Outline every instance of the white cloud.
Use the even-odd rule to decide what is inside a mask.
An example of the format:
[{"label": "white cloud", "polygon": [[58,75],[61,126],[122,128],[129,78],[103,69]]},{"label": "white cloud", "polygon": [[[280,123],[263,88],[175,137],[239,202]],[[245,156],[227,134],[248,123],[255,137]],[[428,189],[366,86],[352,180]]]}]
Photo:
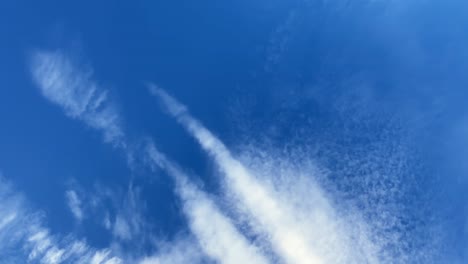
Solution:
[{"label": "white cloud", "polygon": [[[91,127],[101,131],[105,136],[106,141],[119,145],[125,146],[124,134],[119,124],[119,116],[107,99],[107,92],[99,88],[92,78],[92,71],[88,68],[80,68],[61,52],[38,52],[33,56],[31,66],[33,75],[43,94],[47,99],[63,108],[67,116],[83,121]],[[231,221],[225,216],[221,212],[210,199],[188,182],[188,178],[180,175],[174,179],[179,187],[177,192],[184,204],[184,210],[189,219],[191,229],[197,238],[204,252],[211,257],[221,263],[268,263],[258,251],[235,227]],[[140,215],[133,213],[138,211],[136,207],[138,204],[135,200],[130,190],[128,199],[122,210],[118,212],[112,225],[113,234],[120,240],[140,239],[142,219]],[[77,218],[82,217],[82,211],[78,210],[79,200],[77,196],[68,192],[69,206]],[[93,259],[97,261],[107,252],[97,252]],[[133,157],[135,153],[125,153]],[[212,223],[205,220],[211,219]]]},{"label": "white cloud", "polygon": [[126,240],[143,241],[150,234],[146,234],[146,233],[150,227],[144,218],[145,202],[141,199],[139,191],[136,187],[131,184],[128,188],[125,199],[122,204],[118,208],[116,219],[114,225],[114,234],[121,239]]},{"label": "white cloud", "polygon": [[72,190],[68,190],[65,195],[67,200],[67,204],[70,210],[74,216],[78,221],[81,221],[83,218],[84,217],[82,207],[81,209],[82,204],[80,199],[77,194],[76,191]]},{"label": "white cloud", "polygon": [[116,218],[113,228],[113,234],[118,238],[124,240],[130,240],[132,236],[129,225],[126,220],[125,218],[120,215],[117,215]]},{"label": "white cloud", "polygon": [[196,240],[189,236],[185,236],[187,237],[177,238],[176,240],[165,243],[160,243],[158,252],[156,255],[144,257],[137,262],[140,264],[184,264],[188,263],[195,264],[199,264],[206,263],[206,260]]},{"label": "white cloud", "polygon": [[208,199],[205,194],[189,184],[179,186],[181,195],[185,199],[184,209],[190,220],[191,229],[198,238],[200,244],[206,254],[219,262],[225,264],[247,263],[258,264],[265,264],[269,262],[262,254],[258,248],[244,237],[228,218],[219,210],[211,199]]},{"label": "white cloud", "polygon": [[116,257],[113,257],[109,259],[104,262],[103,264],[120,264],[124,262],[120,259]]},{"label": "white cloud", "polygon": [[[93,204],[95,213],[100,214],[101,219],[97,220],[108,230],[109,230],[115,239],[120,242],[131,243],[135,254],[143,246],[153,239],[150,231],[153,226],[145,219],[146,207],[146,203],[141,197],[139,188],[130,183],[125,192],[111,190],[102,186],[96,186],[96,190],[87,195]],[[105,211],[104,215],[101,211]]]},{"label": "white cloud", "polygon": [[93,79],[93,73],[91,69],[73,62],[70,57],[59,51],[52,52],[48,51],[38,51],[32,56],[30,65],[33,78],[39,87],[43,96],[53,103],[62,107],[67,116],[83,121],[91,127],[103,132],[105,140],[119,146],[123,146],[123,133],[121,128],[118,114],[114,106],[109,103],[107,90],[102,89]]},{"label": "white cloud", "polygon": [[0,221],[0,230],[7,226],[16,219],[16,213],[14,212],[12,212],[3,216],[5,217],[1,220]]},{"label": "white cloud", "polygon": [[[107,263],[106,258],[107,260],[110,253],[110,251],[106,249],[107,250],[103,250],[95,252],[90,261],[90,264],[102,264]],[[113,259],[112,257],[111,259]]]},{"label": "white cloud", "polygon": [[[109,247],[125,259],[133,259],[154,246],[154,241],[158,240],[153,232],[153,226],[150,220],[146,216],[146,202],[141,198],[140,189],[131,182],[125,191],[120,188],[110,188],[101,184],[95,184],[90,190],[86,190],[75,181],[73,185],[75,190],[74,193],[79,193],[80,206],[82,210],[86,209],[87,225],[82,225],[81,229],[89,224],[102,226],[107,231],[111,239]],[[70,194],[74,192],[66,192]],[[75,195],[68,195],[73,197]],[[98,258],[99,254],[95,256]]]},{"label": "white cloud", "polygon": [[159,98],[166,108],[198,141],[203,148],[213,157],[228,179],[229,185],[233,187],[233,192],[239,196],[240,200],[254,219],[269,236],[273,247],[282,258],[289,263],[315,263],[323,263],[324,261],[318,254],[315,249],[310,247],[308,243],[308,239],[294,220],[290,218],[292,212],[285,211],[278,202],[267,189],[256,180],[242,164],[233,158],[227,148],[213,135],[196,120],[192,118],[182,105],[162,90],[152,85],[151,92]]},{"label": "white cloud", "polygon": [[184,204],[184,210],[189,220],[189,224],[192,231],[197,238],[203,251],[209,256],[222,264],[251,263],[259,264],[269,263],[257,246],[248,241],[239,231],[228,217],[224,215],[211,199],[191,182],[186,174],[150,144],[148,148],[148,152],[152,161],[159,167],[163,169],[176,180],[176,190]]},{"label": "white cloud", "polygon": [[52,247],[47,251],[42,260],[45,263],[49,263],[53,264],[60,263],[62,262],[62,258],[65,252],[65,250],[63,249],[59,249],[55,247]]},{"label": "white cloud", "polygon": [[[158,97],[168,112],[199,142],[202,147],[215,161],[223,173],[227,191],[231,193],[234,203],[245,216],[252,227],[258,234],[263,234],[275,253],[287,263],[378,263],[377,250],[369,240],[365,222],[356,222],[353,230],[346,223],[346,219],[341,219],[324,193],[310,178],[302,182],[307,188],[306,192],[299,192],[301,185],[295,183],[296,190],[280,191],[266,181],[262,181],[260,178],[233,156],[223,143],[189,114],[185,107],[165,92],[153,85],[150,89],[152,93]],[[273,171],[269,179],[273,179],[281,171]],[[300,203],[308,205],[301,208]],[[290,181],[286,186],[292,186]]]},{"label": "white cloud", "polygon": [[[94,255],[98,254],[99,251],[89,246],[83,241],[75,239],[71,236],[63,237],[56,235],[52,235],[48,229],[43,223],[43,217],[41,213],[30,208],[27,202],[22,195],[14,191],[12,187],[2,178],[0,178],[0,199],[2,202],[0,205],[0,219],[7,219],[2,222],[3,226],[0,230],[0,259],[6,263],[22,263],[29,262],[46,264],[67,263],[89,263]],[[110,263],[118,263],[119,258],[112,253],[110,249],[104,249],[107,254],[101,261],[115,261]]]}]

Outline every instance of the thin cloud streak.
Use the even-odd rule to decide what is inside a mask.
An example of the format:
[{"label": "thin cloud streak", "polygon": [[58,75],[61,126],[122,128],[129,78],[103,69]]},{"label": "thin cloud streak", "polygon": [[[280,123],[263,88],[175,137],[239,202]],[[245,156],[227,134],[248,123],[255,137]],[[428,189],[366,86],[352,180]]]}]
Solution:
[{"label": "thin cloud streak", "polygon": [[67,200],[67,204],[74,217],[79,221],[82,221],[84,216],[83,213],[83,211],[81,207],[81,201],[76,192],[77,191],[72,190],[68,190],[65,194]]},{"label": "thin cloud streak", "polygon": [[259,264],[265,264],[270,262],[261,254],[258,248],[250,243],[237,229],[230,219],[226,217],[214,203],[206,194],[198,189],[194,184],[189,181],[189,177],[176,165],[170,161],[151,144],[148,144],[148,154],[155,165],[164,170],[173,177],[176,183],[176,190],[184,204],[184,210],[189,219],[191,229],[197,238],[204,252],[209,256],[221,263],[226,264],[248,263]]}]

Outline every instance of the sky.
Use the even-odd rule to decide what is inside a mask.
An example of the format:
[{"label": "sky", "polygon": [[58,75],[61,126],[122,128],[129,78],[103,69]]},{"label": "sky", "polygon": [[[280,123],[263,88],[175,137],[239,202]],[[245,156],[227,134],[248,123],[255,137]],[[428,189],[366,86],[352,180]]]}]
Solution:
[{"label": "sky", "polygon": [[466,263],[468,259],[468,111],[466,107],[468,98],[468,4],[461,0],[348,0],[168,1],[56,1],[1,0],[0,9],[0,264],[18,263],[163,264],[240,264],[315,264]]}]

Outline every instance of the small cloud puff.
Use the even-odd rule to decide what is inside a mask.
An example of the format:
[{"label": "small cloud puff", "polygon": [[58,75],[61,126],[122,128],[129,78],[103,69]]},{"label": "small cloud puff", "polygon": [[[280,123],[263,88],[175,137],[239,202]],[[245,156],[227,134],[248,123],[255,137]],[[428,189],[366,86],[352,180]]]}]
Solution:
[{"label": "small cloud puff", "polygon": [[77,221],[82,221],[84,217],[83,213],[82,204],[82,203],[76,191],[72,190],[68,190],[65,194],[67,202],[68,207]]}]

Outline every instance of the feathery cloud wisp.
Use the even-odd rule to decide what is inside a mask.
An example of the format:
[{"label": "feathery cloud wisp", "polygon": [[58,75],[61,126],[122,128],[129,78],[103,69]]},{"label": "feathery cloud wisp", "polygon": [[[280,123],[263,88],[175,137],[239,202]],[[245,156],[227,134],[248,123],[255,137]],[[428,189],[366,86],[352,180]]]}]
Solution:
[{"label": "feathery cloud wisp", "polygon": [[109,263],[121,263],[121,260],[112,253],[110,249],[97,250],[91,247],[81,240],[76,239],[71,236],[65,237],[50,234],[50,232],[43,222],[43,216],[41,212],[31,209],[26,200],[20,193],[15,192],[11,185],[2,178],[0,178],[0,199],[2,202],[0,206],[0,219],[2,219],[0,226],[0,258],[7,263],[23,263],[27,261],[37,263],[49,264],[66,263],[96,263],[100,264]]},{"label": "feathery cloud wisp", "polygon": [[77,191],[72,190],[68,190],[65,194],[66,195],[67,203],[68,206],[74,217],[79,221],[83,220],[84,215],[81,207],[81,201],[76,192]]},{"label": "feathery cloud wisp", "polygon": [[67,56],[59,51],[38,51],[33,54],[30,64],[32,75],[42,94],[46,98],[51,102],[62,107],[67,116],[83,121],[89,126],[103,132],[105,140],[122,147],[123,133],[120,125],[119,116],[114,106],[109,103],[108,94],[107,90],[102,89],[93,79],[93,71],[88,67],[80,67]]}]

